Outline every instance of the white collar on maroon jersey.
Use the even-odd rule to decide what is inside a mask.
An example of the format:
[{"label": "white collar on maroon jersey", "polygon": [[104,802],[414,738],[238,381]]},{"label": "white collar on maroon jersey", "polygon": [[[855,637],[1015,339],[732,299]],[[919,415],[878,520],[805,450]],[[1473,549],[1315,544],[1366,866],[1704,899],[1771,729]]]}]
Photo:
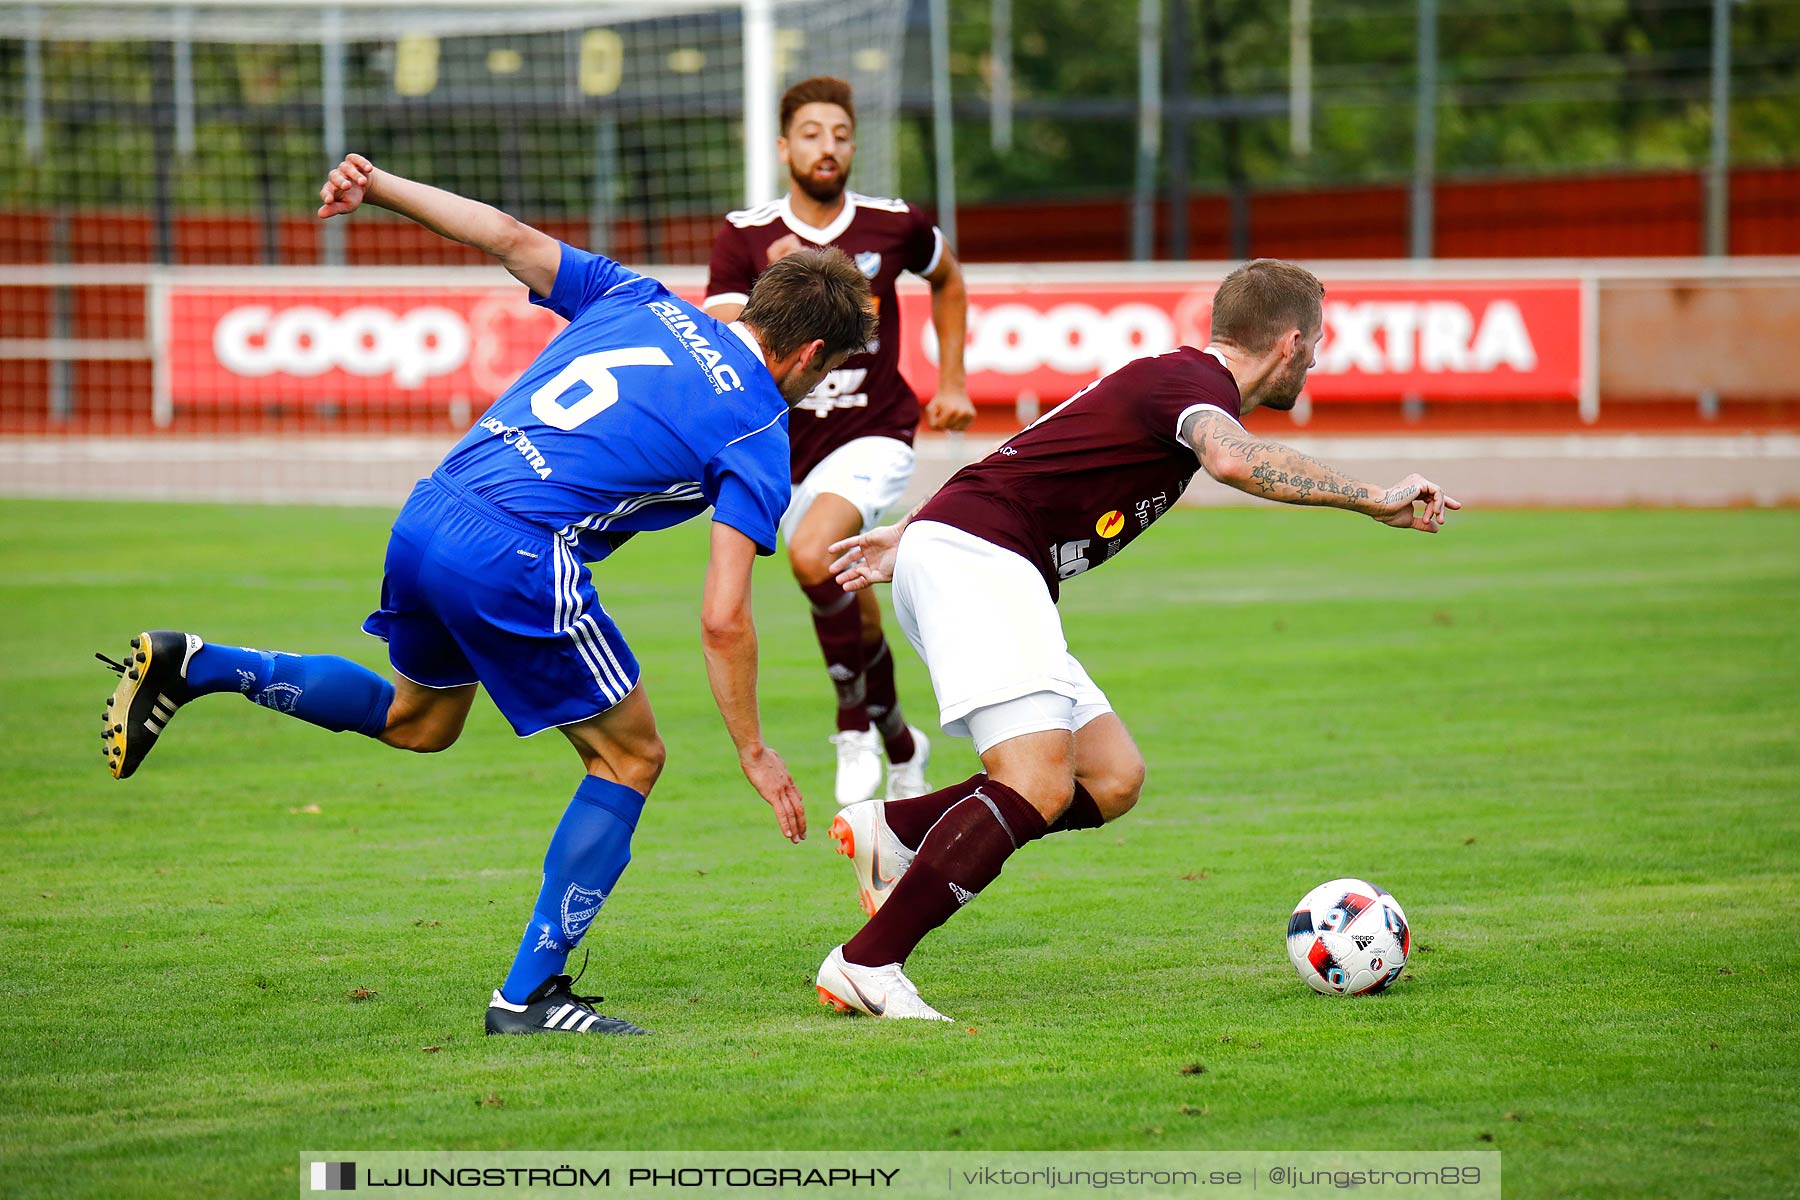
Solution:
[{"label": "white collar on maroon jersey", "polygon": [[1229,363],[1223,353],[1213,345],[1209,344],[1202,349],[1203,353],[1210,355],[1216,359],[1220,364],[1229,370]]},{"label": "white collar on maroon jersey", "polygon": [[798,218],[793,211],[791,194],[783,197],[779,206],[779,213],[784,224],[795,234],[821,246],[830,244],[845,232],[854,218],[856,206],[856,195],[847,188],[843,191],[844,205],[839,214],[825,228],[815,227]]},{"label": "white collar on maroon jersey", "polygon": [[740,321],[733,321],[728,324],[727,328],[743,342],[759,362],[764,366],[765,370],[769,370],[768,362],[762,346],[753,332]]}]

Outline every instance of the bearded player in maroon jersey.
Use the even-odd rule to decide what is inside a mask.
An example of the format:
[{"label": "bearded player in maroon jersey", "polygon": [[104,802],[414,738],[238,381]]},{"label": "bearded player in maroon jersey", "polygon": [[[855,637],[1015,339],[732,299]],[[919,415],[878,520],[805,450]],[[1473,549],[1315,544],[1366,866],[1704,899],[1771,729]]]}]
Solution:
[{"label": "bearded player in maroon jersey", "polygon": [[832,950],[816,975],[821,1003],[888,1018],[946,1019],[921,999],[901,968],[916,944],[994,880],[1011,853],[1047,833],[1100,826],[1134,807],[1144,778],[1144,760],[1105,696],[1068,650],[1056,606],[1059,584],[1111,560],[1175,502],[1199,469],[1232,488],[1286,503],[1344,508],[1398,528],[1435,533],[1459,503],[1417,474],[1386,488],[1354,479],[1293,449],[1246,432],[1239,418],[1257,408],[1292,409],[1321,339],[1322,286],[1310,273],[1283,261],[1263,259],[1232,271],[1215,294],[1209,345],[1137,360],[1090,386],[957,475],[906,520],[835,544],[841,586],[857,591],[891,579],[897,619],[929,669],[946,733],[972,737],[986,771],[941,791],[905,800],[872,800],[840,811],[830,831],[840,851],[851,857],[868,922],[849,942]]},{"label": "bearded player in maroon jersey", "polygon": [[855,151],[852,89],[844,80],[822,77],[799,82],[782,96],[778,150],[791,175],[789,194],[777,201],[730,215],[715,242],[703,308],[721,321],[735,320],[755,280],[772,262],[804,246],[834,246],[846,252],[869,279],[877,307],[878,336],[867,352],[850,357],[795,408],[789,424],[794,495],[780,527],[795,578],[810,602],[814,626],[837,697],[837,801],[840,806],[868,800],[882,788],[882,753],[889,763],[885,796],[895,798],[923,795],[929,745],[924,733],[906,724],[896,697],[893,660],[882,633],[880,609],[872,594],[847,595],[832,577],[830,545],[867,529],[899,499],[913,473],[913,437],[920,418],[920,402],[898,370],[900,333],[896,283],[903,270],[923,276],[932,288],[932,319],[941,350],[937,392],[924,413],[932,429],[962,430],[974,419],[962,372],[967,300],[957,259],[932,221],[903,201],[867,197],[846,189]]}]

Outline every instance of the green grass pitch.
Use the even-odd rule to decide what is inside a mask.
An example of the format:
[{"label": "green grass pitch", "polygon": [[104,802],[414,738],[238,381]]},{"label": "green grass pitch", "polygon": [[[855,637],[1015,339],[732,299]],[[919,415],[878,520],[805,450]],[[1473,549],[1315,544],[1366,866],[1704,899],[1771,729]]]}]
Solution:
[{"label": "green grass pitch", "polygon": [[[696,634],[705,524],[635,541],[600,572],[601,594],[640,654],[671,758],[636,839],[634,864],[594,930],[587,984],[658,1035],[647,1039],[486,1039],[481,1011],[522,930],[546,840],[577,779],[577,758],[554,733],[518,743],[484,699],[452,751],[424,758],[316,730],[226,696],[194,704],[133,781],[106,777],[94,735],[112,676],[90,658],[148,625],[190,628],[221,641],[386,661],[357,625],[375,599],[389,512],[11,502],[0,505],[0,960],[7,1013],[0,1048],[0,1193],[53,1196],[289,1194],[301,1148],[1501,1149],[1509,1195],[1793,1195],[1791,1142],[1800,1101],[1800,512],[1464,513],[1434,540],[1323,512],[1177,511],[1118,563],[1065,589],[1069,639],[1139,739],[1151,767],[1143,803],[1122,823],[1029,846],[985,896],[921,948],[910,971],[953,1026],[853,1021],[818,1008],[809,979],[820,957],[860,924],[847,865],[829,851],[828,690],[799,600],[774,560],[758,576],[766,728],[810,797],[811,839],[791,848],[740,776],[705,687]],[[1286,913],[1318,881],[1365,875],[1396,893],[1416,929],[1411,973],[1388,996],[1353,1002],[1313,996],[1282,951]],[[902,696],[915,720],[937,731],[922,667],[901,648]],[[939,738],[934,780],[972,770],[969,746]]]}]

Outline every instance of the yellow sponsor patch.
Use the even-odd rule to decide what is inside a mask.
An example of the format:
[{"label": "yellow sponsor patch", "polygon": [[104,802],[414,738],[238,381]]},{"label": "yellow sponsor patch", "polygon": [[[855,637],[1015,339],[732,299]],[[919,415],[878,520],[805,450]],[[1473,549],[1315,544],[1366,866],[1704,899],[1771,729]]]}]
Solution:
[{"label": "yellow sponsor patch", "polygon": [[1096,531],[1101,537],[1110,538],[1118,534],[1123,528],[1125,519],[1123,513],[1117,510],[1113,510],[1103,515],[1097,522],[1095,527]]}]

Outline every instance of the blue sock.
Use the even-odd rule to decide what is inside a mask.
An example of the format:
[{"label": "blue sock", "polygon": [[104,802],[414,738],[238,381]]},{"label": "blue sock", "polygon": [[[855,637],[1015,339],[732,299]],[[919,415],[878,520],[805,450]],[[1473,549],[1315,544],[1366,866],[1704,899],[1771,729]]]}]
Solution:
[{"label": "blue sock", "polygon": [[631,838],[646,798],[627,786],[591,775],[583,779],[552,838],[545,859],[542,887],[513,964],[500,992],[509,1003],[523,1004],[528,996],[552,976],[561,972],[569,955],[589,927],[629,862]]},{"label": "blue sock", "polygon": [[186,683],[196,695],[236,691],[256,703],[335,732],[353,730],[374,738],[383,732],[395,691],[391,683],[363,666],[335,655],[296,655],[208,644],[195,653],[188,663]]}]

